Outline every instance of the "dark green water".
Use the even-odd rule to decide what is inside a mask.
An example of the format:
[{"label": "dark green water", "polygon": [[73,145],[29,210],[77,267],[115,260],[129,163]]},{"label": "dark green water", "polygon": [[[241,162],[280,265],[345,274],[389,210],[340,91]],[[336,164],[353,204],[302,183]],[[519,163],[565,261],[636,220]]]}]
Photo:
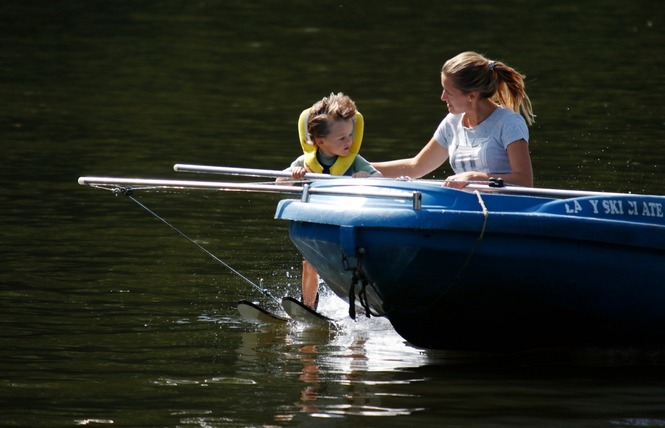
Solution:
[{"label": "dark green water", "polygon": [[[423,351],[406,345],[384,320],[345,321],[332,332],[308,331],[296,327],[258,328],[241,320],[234,305],[238,299],[266,300],[263,295],[125,197],[77,185],[79,175],[176,178],[193,178],[172,172],[173,163],[188,163],[282,169],[299,154],[295,125],[300,110],[332,91],[344,91],[353,97],[367,120],[363,153],[371,161],[413,155],[430,137],[446,109],[439,99],[439,71],[444,60],[464,50],[477,50],[516,67],[528,76],[527,85],[538,118],[531,130],[531,147],[537,186],[663,194],[664,164],[665,6],[654,1],[463,2],[333,1],[81,1],[9,0],[0,5],[0,144],[2,148],[0,312],[0,426],[337,426],[665,426],[665,373],[662,354],[624,350],[497,356]],[[276,295],[297,295],[300,258],[288,238],[285,224],[272,220],[278,195],[177,191],[138,193],[135,197],[255,283],[260,281]],[[342,318],[346,308],[333,296],[323,295],[322,311]],[[449,172],[447,165],[434,174],[441,179]]]}]

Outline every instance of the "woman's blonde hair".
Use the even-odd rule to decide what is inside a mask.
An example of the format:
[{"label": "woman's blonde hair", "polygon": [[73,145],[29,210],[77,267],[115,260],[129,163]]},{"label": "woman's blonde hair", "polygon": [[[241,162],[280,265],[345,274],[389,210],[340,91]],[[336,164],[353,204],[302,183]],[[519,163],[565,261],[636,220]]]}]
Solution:
[{"label": "woman's blonde hair", "polygon": [[475,52],[464,52],[445,62],[441,70],[448,78],[452,79],[455,87],[466,93],[474,91],[478,91],[481,97],[490,99],[517,112],[522,112],[528,124],[532,124],[535,118],[530,100],[525,90],[524,80],[525,76],[503,62],[490,60]]}]

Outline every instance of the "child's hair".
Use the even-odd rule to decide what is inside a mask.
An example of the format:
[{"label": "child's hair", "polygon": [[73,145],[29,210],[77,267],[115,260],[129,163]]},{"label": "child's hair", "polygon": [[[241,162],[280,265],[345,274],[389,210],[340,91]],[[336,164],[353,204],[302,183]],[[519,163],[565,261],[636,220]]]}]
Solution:
[{"label": "child's hair", "polygon": [[330,134],[329,125],[339,120],[343,120],[354,119],[357,112],[356,106],[352,99],[341,92],[336,94],[332,93],[328,96],[315,103],[310,109],[307,121],[307,131],[312,142],[316,138],[322,138]]},{"label": "child's hair", "polygon": [[479,91],[481,97],[491,99],[498,103],[524,115],[527,123],[532,124],[535,118],[530,100],[526,93],[524,82],[525,76],[502,62],[490,60],[475,52],[464,52],[446,61],[443,66],[441,72],[454,81],[455,86],[463,92]]}]

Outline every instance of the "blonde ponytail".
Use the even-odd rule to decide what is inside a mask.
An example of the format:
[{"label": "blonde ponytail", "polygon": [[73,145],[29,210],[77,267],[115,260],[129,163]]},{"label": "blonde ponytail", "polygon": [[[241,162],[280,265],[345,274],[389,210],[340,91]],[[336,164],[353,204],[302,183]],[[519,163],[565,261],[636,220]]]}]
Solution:
[{"label": "blonde ponytail", "polygon": [[523,115],[528,124],[533,124],[535,117],[530,100],[525,90],[524,80],[525,76],[503,62],[490,60],[475,52],[464,52],[446,61],[443,66],[441,72],[454,81],[456,87],[464,92],[478,91],[481,97],[490,99],[495,102]]}]

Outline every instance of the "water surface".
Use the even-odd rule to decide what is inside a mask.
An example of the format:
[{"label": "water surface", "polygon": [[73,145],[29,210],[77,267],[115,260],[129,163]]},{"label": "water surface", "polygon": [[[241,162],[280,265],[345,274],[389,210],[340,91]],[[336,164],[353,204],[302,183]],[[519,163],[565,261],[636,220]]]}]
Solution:
[{"label": "water surface", "polygon": [[[1,426],[375,426],[665,426],[665,381],[662,353],[619,350],[550,351],[501,356],[420,350],[407,345],[383,319],[347,321],[345,304],[325,293],[321,310],[343,321],[332,331],[309,331],[297,326],[258,327],[241,320],[234,303],[241,298],[272,304],[269,298],[125,196],[77,185],[82,175],[184,178],[171,170],[175,162],[276,169],[285,168],[299,153],[295,123],[301,110],[332,91],[344,91],[353,97],[367,120],[363,154],[372,161],[414,155],[431,136],[446,109],[439,99],[439,70],[445,59],[470,48],[509,63],[527,75],[527,87],[538,118],[530,133],[537,186],[663,194],[665,112],[662,105],[664,16],[659,3],[645,1],[473,2],[373,1],[341,2],[197,1],[9,1],[2,5],[0,64],[2,177],[0,222],[2,226],[0,393]],[[279,296],[298,294],[300,258],[288,238],[285,224],[272,219],[278,195],[193,191],[137,192],[133,197],[251,281]],[[440,179],[450,173],[447,164],[432,175]]]}]

